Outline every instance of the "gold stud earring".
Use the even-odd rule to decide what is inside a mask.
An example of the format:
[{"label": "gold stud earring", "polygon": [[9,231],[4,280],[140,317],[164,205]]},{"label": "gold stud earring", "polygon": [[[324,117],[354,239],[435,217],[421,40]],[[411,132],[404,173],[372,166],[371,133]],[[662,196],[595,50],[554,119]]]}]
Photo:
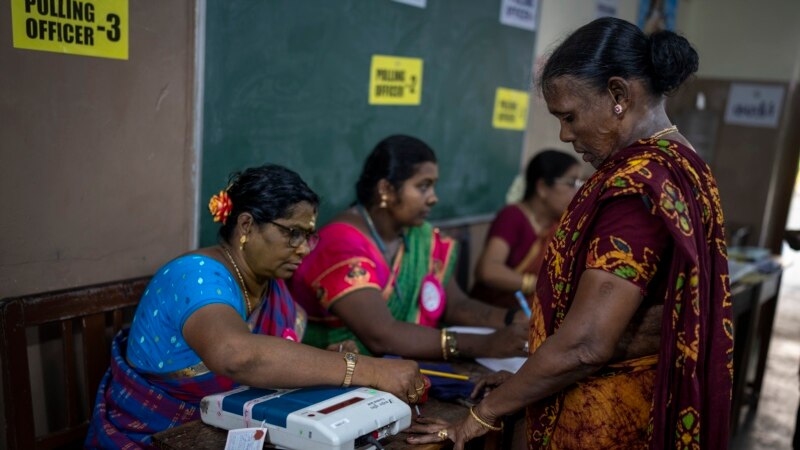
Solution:
[{"label": "gold stud earring", "polygon": [[381,194],[381,197],[380,208],[387,208],[387,198],[386,194]]},{"label": "gold stud earring", "polygon": [[240,251],[243,251],[245,243],[246,243],[247,239],[245,235],[242,235],[240,238],[240,247],[239,245]]}]

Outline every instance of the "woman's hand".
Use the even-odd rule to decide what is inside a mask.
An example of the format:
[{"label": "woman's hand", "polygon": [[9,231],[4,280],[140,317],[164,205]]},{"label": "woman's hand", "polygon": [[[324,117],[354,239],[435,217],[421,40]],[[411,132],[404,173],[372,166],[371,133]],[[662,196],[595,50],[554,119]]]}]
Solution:
[{"label": "woman's hand", "polygon": [[485,343],[486,349],[482,354],[492,357],[497,357],[502,358],[507,357],[528,356],[528,334],[529,328],[527,323],[513,323],[487,336]]},{"label": "woman's hand", "polygon": [[[368,369],[371,374],[371,381],[367,384],[377,389],[391,393],[401,400],[412,404],[418,402],[424,393],[425,383],[423,376],[419,371],[418,365],[415,361],[399,359],[391,359],[363,358],[365,362],[369,361],[370,365]],[[358,372],[358,366],[355,371]]]},{"label": "woman's hand", "polygon": [[529,327],[530,322],[530,318],[526,315],[524,311],[520,309],[514,315],[512,323],[517,324],[517,323],[522,324],[523,324],[527,327]]},{"label": "woman's hand", "polygon": [[454,450],[463,450],[465,443],[470,440],[485,434],[488,430],[476,421],[468,414],[464,419],[454,424],[449,424],[445,421],[441,419],[418,418],[414,424],[404,432],[415,435],[407,437],[406,441],[410,444],[421,444],[442,442],[449,439],[454,442]]},{"label": "woman's hand", "polygon": [[360,352],[356,343],[352,340],[345,340],[340,342],[331,344],[325,348],[329,351],[344,352],[349,352],[358,354]]},{"label": "woman's hand", "polygon": [[471,395],[472,399],[480,400],[478,397],[482,398],[489,394],[491,390],[499,386],[508,380],[508,379],[514,375],[510,372],[504,370],[480,377],[477,381]]}]

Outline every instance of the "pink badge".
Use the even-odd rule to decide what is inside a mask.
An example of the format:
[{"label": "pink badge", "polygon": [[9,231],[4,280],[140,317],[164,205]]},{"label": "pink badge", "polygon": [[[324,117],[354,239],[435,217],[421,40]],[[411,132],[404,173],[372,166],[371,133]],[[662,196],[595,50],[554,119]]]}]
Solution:
[{"label": "pink badge", "polygon": [[435,327],[444,311],[446,302],[444,289],[438,279],[433,274],[429,274],[424,277],[421,285],[419,301],[420,305],[420,324],[431,327]]}]

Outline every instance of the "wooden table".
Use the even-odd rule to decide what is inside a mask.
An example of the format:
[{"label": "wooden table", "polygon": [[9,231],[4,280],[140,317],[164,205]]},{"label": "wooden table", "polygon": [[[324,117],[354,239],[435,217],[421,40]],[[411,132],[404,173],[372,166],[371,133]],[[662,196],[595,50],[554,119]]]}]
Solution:
[{"label": "wooden table", "polygon": [[[159,448],[166,450],[190,449],[199,450],[224,449],[228,431],[211,426],[197,420],[153,435],[154,444]],[[419,408],[423,416],[439,418],[452,422],[460,419],[468,414],[468,408],[464,405],[436,400],[430,397],[427,402]],[[405,442],[407,433],[401,433],[383,440],[382,443],[386,449],[402,449],[411,448],[419,450],[436,450],[444,448],[450,448],[453,444],[449,440],[444,443],[421,445],[410,445]],[[453,364],[456,373],[468,374],[473,377],[488,373],[489,370],[473,362],[463,362]],[[488,448],[500,448],[495,441],[499,441],[500,437],[499,433],[489,434]],[[470,447],[485,448],[483,442],[476,442]],[[266,444],[264,448],[275,448]]]},{"label": "wooden table", "polygon": [[737,433],[742,421],[742,414],[746,411],[745,420],[752,419],[758,406],[765,371],[766,363],[780,288],[782,268],[770,273],[754,273],[746,276],[731,288],[731,296],[734,325],[734,356],[733,363],[734,369],[731,416],[731,436]]}]

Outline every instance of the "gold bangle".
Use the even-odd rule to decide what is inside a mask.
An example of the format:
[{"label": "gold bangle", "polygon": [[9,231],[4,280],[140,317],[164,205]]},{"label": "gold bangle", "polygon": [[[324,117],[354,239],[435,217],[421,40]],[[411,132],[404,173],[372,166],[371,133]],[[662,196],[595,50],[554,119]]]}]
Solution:
[{"label": "gold bangle", "polygon": [[448,358],[447,347],[447,334],[446,336],[447,331],[445,329],[441,329],[440,338],[440,342],[443,360],[447,360]]},{"label": "gold bangle", "polygon": [[480,417],[477,414],[474,410],[474,406],[472,406],[468,409],[471,415],[479,424],[488,429],[492,431],[503,431],[503,422],[501,421],[499,426],[494,426],[490,424]]},{"label": "gold bangle", "polygon": [[521,289],[522,292],[527,295],[531,294],[534,291],[536,282],[536,276],[530,273],[523,274]]},{"label": "gold bangle", "polygon": [[456,335],[456,333],[451,331],[446,331],[445,336],[446,346],[448,357],[457,358],[459,357],[458,345]]}]

